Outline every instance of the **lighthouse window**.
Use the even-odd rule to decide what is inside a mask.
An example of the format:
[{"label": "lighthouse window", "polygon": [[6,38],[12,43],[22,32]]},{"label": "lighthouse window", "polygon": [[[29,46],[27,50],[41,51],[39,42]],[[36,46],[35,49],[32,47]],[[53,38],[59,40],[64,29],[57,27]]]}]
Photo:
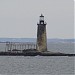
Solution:
[{"label": "lighthouse window", "polygon": [[43,22],[40,23],[43,24]]}]

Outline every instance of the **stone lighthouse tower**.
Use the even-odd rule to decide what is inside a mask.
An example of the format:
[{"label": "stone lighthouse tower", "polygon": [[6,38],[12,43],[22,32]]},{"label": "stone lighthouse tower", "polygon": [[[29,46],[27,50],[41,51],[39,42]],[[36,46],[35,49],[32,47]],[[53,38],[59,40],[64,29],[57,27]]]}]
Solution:
[{"label": "stone lighthouse tower", "polygon": [[39,22],[37,25],[38,25],[37,32],[37,49],[39,52],[43,52],[47,51],[47,43],[46,30],[46,22],[44,22],[44,16],[41,14]]}]

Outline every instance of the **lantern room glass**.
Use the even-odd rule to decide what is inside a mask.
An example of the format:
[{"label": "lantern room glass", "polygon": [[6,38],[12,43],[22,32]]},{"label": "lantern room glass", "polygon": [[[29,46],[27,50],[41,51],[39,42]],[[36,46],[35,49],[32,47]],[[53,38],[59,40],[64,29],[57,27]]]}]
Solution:
[{"label": "lantern room glass", "polygon": [[44,17],[42,16],[40,16],[40,21],[44,21]]}]

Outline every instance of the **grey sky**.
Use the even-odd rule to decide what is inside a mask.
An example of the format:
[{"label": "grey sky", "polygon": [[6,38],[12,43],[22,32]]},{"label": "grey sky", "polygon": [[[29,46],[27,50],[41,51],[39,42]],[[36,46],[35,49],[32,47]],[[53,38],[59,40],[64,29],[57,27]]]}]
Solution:
[{"label": "grey sky", "polygon": [[73,6],[74,8],[73,1],[74,0],[0,0],[0,37],[10,37],[14,38],[12,37],[18,38],[16,37],[21,38],[35,38],[37,34],[37,22],[39,21],[39,17],[41,13],[45,16],[45,20],[47,23],[47,37],[50,38],[74,38],[74,17],[73,19],[74,15],[74,11]]}]

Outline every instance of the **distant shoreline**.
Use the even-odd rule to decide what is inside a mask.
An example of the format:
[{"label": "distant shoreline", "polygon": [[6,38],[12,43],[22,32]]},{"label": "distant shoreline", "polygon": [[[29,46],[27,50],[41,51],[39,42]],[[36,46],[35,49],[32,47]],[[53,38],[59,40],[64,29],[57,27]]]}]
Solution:
[{"label": "distant shoreline", "polygon": [[[0,42],[36,42],[36,38],[0,38]],[[53,38],[54,39],[50,38],[52,39],[47,39],[47,42],[75,42],[75,39],[63,39],[57,38],[59,39]]]}]

